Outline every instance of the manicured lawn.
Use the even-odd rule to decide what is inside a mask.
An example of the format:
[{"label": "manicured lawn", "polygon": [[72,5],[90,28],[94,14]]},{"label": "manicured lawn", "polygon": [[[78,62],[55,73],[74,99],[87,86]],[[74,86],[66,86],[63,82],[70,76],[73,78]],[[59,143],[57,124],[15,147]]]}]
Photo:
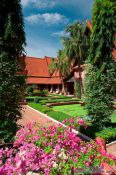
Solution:
[{"label": "manicured lawn", "polygon": [[[59,106],[55,106],[54,105],[53,110],[62,112],[69,115],[74,116],[82,117],[87,115],[87,112],[84,108],[84,107],[79,104],[74,104],[72,105],[67,105]],[[112,123],[116,123],[116,110],[115,110],[112,115],[111,117]]]},{"label": "manicured lawn", "polygon": [[[47,109],[44,105],[49,102],[49,103],[52,102],[60,102],[77,100],[78,102],[78,99],[73,98],[64,96],[62,95],[54,96],[56,95],[51,95],[47,97],[27,97],[28,101],[29,102],[33,102],[29,105],[36,109],[44,113],[46,113],[52,117],[60,121],[64,120],[66,117],[67,115],[67,118],[70,118],[70,116],[78,117],[82,117],[87,116],[87,112],[84,108],[84,107],[79,104],[66,105],[58,106],[51,107],[53,108],[51,109],[47,107]],[[116,123],[116,110],[115,110],[112,115],[111,117],[112,123]],[[34,103],[34,98],[38,98],[39,99],[39,103]],[[60,114],[58,115],[58,111]],[[58,116],[57,117],[56,114],[57,113]],[[60,115],[60,118],[59,116]]]},{"label": "manicured lawn", "polygon": [[54,106],[53,108],[55,111],[59,111],[69,115],[74,116],[80,117],[88,115],[87,114],[87,113],[83,106],[82,106],[79,104],[75,104],[71,105],[67,105],[59,106]]}]

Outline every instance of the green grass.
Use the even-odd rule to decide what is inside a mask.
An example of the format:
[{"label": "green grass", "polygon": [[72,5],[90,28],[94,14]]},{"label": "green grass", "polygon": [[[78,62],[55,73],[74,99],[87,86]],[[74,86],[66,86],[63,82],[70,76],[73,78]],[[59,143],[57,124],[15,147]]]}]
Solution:
[{"label": "green grass", "polygon": [[[83,117],[87,115],[87,111],[84,108],[84,107],[79,104],[68,105],[56,106],[55,106],[51,108],[44,106],[40,105],[42,104],[32,102],[28,104],[30,105],[30,106],[37,110],[47,114],[56,119],[59,121],[61,121],[65,119],[66,118],[70,118],[70,116],[79,117]],[[112,115],[111,117],[112,123],[116,123],[116,110],[115,110]],[[55,111],[55,115],[53,114]],[[57,115],[59,116],[56,116]]]},{"label": "green grass", "polygon": [[80,117],[88,115],[87,114],[87,112],[84,108],[84,107],[79,104],[74,104],[72,105],[67,105],[59,106],[55,106],[54,105],[53,110],[62,112],[69,115],[76,117],[76,116]]}]

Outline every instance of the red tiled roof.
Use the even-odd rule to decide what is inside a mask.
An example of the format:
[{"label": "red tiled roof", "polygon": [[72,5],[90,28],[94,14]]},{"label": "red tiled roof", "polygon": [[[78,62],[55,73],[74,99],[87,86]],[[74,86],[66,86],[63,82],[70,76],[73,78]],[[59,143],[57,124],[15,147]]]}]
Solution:
[{"label": "red tiled roof", "polygon": [[49,84],[47,85],[52,84],[61,84],[61,78],[59,77],[43,78],[37,77],[28,77],[26,81],[28,85],[29,84]]},{"label": "red tiled roof", "polygon": [[53,75],[50,75],[49,68],[49,66],[52,60],[53,59],[49,57],[41,58],[29,57],[25,57],[25,68],[27,71],[27,81],[26,79],[27,84],[61,84],[61,78],[59,72],[59,71],[54,72]]},{"label": "red tiled roof", "polygon": [[47,63],[46,63],[45,59],[39,58],[30,57],[26,57],[25,59],[25,63],[26,65],[25,69],[28,71],[27,76],[34,76],[45,77],[49,77],[50,76]]}]

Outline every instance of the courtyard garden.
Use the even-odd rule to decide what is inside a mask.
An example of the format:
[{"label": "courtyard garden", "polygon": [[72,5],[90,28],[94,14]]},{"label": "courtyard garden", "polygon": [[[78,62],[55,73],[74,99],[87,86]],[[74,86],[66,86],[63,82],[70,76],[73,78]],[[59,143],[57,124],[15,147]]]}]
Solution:
[{"label": "courtyard garden", "polygon": [[[81,175],[106,174],[108,171],[115,174],[116,170],[112,167],[116,162],[115,152],[111,154],[107,153],[106,143],[110,143],[116,145],[116,111],[113,107],[115,104],[114,99],[116,91],[116,63],[112,54],[114,47],[115,38],[114,34],[116,33],[115,29],[111,26],[115,26],[115,21],[114,17],[116,9],[115,2],[108,0],[95,0],[93,8],[92,23],[90,30],[86,30],[87,26],[82,22],[78,21],[68,25],[65,31],[68,35],[62,37],[63,47],[58,53],[58,57],[57,62],[54,58],[50,68],[51,74],[58,70],[61,76],[62,82],[62,95],[49,93],[47,89],[40,90],[37,85],[33,88],[26,85],[26,77],[24,73],[24,69],[20,60],[25,57],[24,47],[26,44],[23,17],[21,3],[19,0],[13,0],[10,2],[6,0],[0,0],[0,17],[1,21],[0,30],[0,78],[1,82],[0,95],[0,175]],[[42,128],[39,122],[29,122],[24,126],[17,123],[22,117],[23,106],[21,104],[25,97],[28,104],[27,107],[39,114],[43,113],[41,117],[43,124],[44,124],[44,117],[54,119],[54,125],[53,123],[49,126],[45,125]],[[74,96],[66,96],[66,84],[69,77],[69,71],[71,75],[73,73],[69,70],[78,64],[78,78],[75,79],[74,90]],[[88,64],[84,85],[82,82],[81,65],[86,63]],[[86,139],[80,136],[87,136],[91,139]],[[31,113],[32,119],[34,118],[33,113]],[[43,20],[46,15],[43,15]],[[47,18],[49,17],[47,13]]]}]

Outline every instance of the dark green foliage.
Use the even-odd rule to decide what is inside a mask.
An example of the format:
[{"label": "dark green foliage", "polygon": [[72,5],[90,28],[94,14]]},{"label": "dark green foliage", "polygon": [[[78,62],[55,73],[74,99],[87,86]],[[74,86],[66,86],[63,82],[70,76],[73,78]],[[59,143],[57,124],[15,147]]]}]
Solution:
[{"label": "dark green foliage", "polygon": [[26,92],[28,95],[32,95],[33,91],[33,87],[31,86],[29,86],[26,88]]},{"label": "dark green foliage", "polygon": [[63,102],[68,102],[79,101],[79,99],[75,98],[71,99],[54,99],[42,100],[39,102],[43,105],[44,105],[48,103],[55,103],[60,102],[58,103]]},{"label": "dark green foliage", "polygon": [[101,128],[107,124],[109,122],[110,122],[111,115],[113,111],[112,105],[115,84],[114,80],[115,76],[115,72],[114,69],[113,69],[106,73],[103,73],[99,72],[99,69],[94,67],[90,67],[87,75],[86,86],[86,93],[87,97],[86,102],[86,108],[88,112],[88,115],[92,117],[93,123],[96,127],[101,127]]},{"label": "dark green foliage", "polygon": [[110,118],[113,110],[112,107],[113,95],[114,97],[116,86],[116,64],[113,60],[112,51],[114,47],[114,39],[115,39],[114,35],[116,31],[115,24],[115,22],[116,2],[112,2],[109,0],[96,0],[94,5],[93,12],[92,31],[90,43],[90,52],[88,61],[89,65],[86,77],[86,107],[88,111],[88,115],[92,117],[92,124],[97,128],[101,128],[105,126],[110,122]]},{"label": "dark green foliage", "polygon": [[43,90],[41,91],[37,89],[33,91],[32,95],[35,96],[44,96],[48,95],[48,90]]},{"label": "dark green foliage", "polygon": [[75,81],[74,84],[75,96],[79,98],[81,98],[81,86],[80,81]]},{"label": "dark green foliage", "polygon": [[112,50],[113,50],[115,46],[114,45],[115,38],[114,35],[116,32],[116,1],[106,0],[95,0],[93,11],[92,26],[91,45],[90,53],[89,57],[89,61],[94,65],[101,69],[103,71],[106,66],[106,70],[108,65],[107,63],[112,61]]},{"label": "dark green foliage", "polygon": [[15,0],[9,1],[5,0],[1,0],[0,3],[0,142],[8,142],[12,141],[13,137],[15,134],[18,128],[16,123],[17,121],[21,116],[20,111],[21,107],[19,103],[22,99],[24,94],[25,82],[25,77],[23,76],[16,75],[16,74],[21,68],[19,62],[19,58],[21,55],[23,51],[23,47],[25,43],[25,37],[23,25],[23,20],[21,7],[20,2],[20,0]]}]

